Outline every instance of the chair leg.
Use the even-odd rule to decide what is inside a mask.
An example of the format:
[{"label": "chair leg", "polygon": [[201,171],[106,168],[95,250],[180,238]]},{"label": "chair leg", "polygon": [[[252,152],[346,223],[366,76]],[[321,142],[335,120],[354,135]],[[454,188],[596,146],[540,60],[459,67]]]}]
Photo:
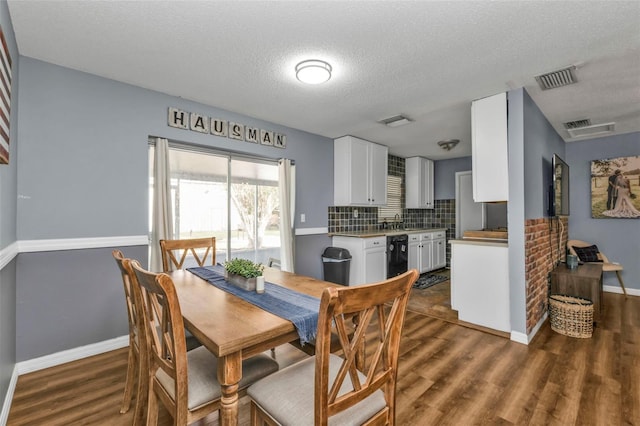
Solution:
[{"label": "chair leg", "polygon": [[622,288],[623,292],[625,296],[625,300],[627,297],[627,293],[625,288],[624,283],[621,276],[620,271],[615,271],[620,284]]},{"label": "chair leg", "polygon": [[131,342],[130,342],[127,365],[127,369],[125,387],[122,404],[120,411],[121,414],[125,413],[129,410],[132,396],[132,393],[136,377],[137,364],[137,360],[135,356],[133,347]]},{"label": "chair leg", "polygon": [[148,381],[146,376],[148,369],[145,354],[139,354],[138,371],[138,382],[134,417],[133,426],[136,426],[145,424],[146,412],[146,408],[148,401]]},{"label": "chair leg", "polygon": [[153,388],[152,380],[149,380],[148,389],[147,415],[146,426],[157,426],[158,422],[158,399]]}]

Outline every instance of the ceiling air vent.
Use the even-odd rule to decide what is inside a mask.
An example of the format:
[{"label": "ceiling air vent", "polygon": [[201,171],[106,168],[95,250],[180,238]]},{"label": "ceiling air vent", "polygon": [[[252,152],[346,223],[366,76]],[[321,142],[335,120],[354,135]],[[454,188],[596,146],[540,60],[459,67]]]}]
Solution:
[{"label": "ceiling air vent", "polygon": [[571,67],[537,76],[535,78],[542,90],[547,90],[561,87],[572,84],[577,82],[577,79],[575,75],[576,66],[571,66]]},{"label": "ceiling air vent", "polygon": [[602,135],[602,134],[611,133],[615,130],[615,122],[610,122],[612,123],[608,123],[586,126],[580,127],[572,129],[567,129],[572,138],[577,138],[582,137]]},{"label": "ceiling air vent", "polygon": [[403,115],[398,115],[391,117],[378,121],[380,123],[390,127],[396,127],[408,124],[413,121],[409,118]]},{"label": "ceiling air vent", "polygon": [[582,127],[590,126],[592,124],[591,123],[590,119],[584,119],[580,120],[571,121],[564,123],[565,130],[566,129],[576,129]]}]

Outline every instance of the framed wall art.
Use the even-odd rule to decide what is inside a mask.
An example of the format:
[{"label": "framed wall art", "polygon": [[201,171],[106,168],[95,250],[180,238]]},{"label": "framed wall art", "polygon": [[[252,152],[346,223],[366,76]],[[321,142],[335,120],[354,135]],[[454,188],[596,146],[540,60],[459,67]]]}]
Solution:
[{"label": "framed wall art", "polygon": [[640,218],[640,156],[630,156],[607,159],[591,161],[591,206],[592,218],[604,219],[608,218],[635,219]]},{"label": "framed wall art", "polygon": [[7,44],[2,28],[0,28],[0,164],[9,164],[9,150],[10,128],[10,111],[11,99],[12,63]]}]

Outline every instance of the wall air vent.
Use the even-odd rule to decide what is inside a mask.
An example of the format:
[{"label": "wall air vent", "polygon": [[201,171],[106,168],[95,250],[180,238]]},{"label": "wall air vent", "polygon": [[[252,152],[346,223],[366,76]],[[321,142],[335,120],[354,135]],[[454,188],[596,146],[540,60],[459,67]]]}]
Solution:
[{"label": "wall air vent", "polygon": [[572,138],[576,138],[596,136],[608,133],[612,133],[615,129],[615,122],[610,122],[612,123],[608,123],[586,126],[580,127],[573,129],[567,129]]},{"label": "wall air vent", "polygon": [[590,126],[592,124],[591,123],[590,119],[584,119],[580,120],[577,120],[571,121],[564,123],[565,130],[566,129],[576,129],[582,127]]},{"label": "wall air vent", "polygon": [[542,90],[547,90],[561,87],[575,83],[578,81],[575,74],[576,66],[573,66],[560,70],[555,71],[541,75],[535,77]]}]

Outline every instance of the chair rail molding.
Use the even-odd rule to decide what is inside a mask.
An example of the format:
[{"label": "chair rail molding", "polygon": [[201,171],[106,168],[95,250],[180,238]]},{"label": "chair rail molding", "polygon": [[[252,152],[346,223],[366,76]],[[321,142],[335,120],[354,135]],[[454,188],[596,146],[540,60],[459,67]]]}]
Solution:
[{"label": "chair rail molding", "polygon": [[19,251],[19,245],[17,241],[12,243],[6,247],[0,250],[0,271],[8,264],[18,255]]},{"label": "chair rail molding", "polygon": [[148,245],[150,240],[147,235],[140,235],[136,236],[93,237],[85,238],[61,239],[25,240],[18,241],[19,253],[51,251],[71,250],[97,248]]}]

